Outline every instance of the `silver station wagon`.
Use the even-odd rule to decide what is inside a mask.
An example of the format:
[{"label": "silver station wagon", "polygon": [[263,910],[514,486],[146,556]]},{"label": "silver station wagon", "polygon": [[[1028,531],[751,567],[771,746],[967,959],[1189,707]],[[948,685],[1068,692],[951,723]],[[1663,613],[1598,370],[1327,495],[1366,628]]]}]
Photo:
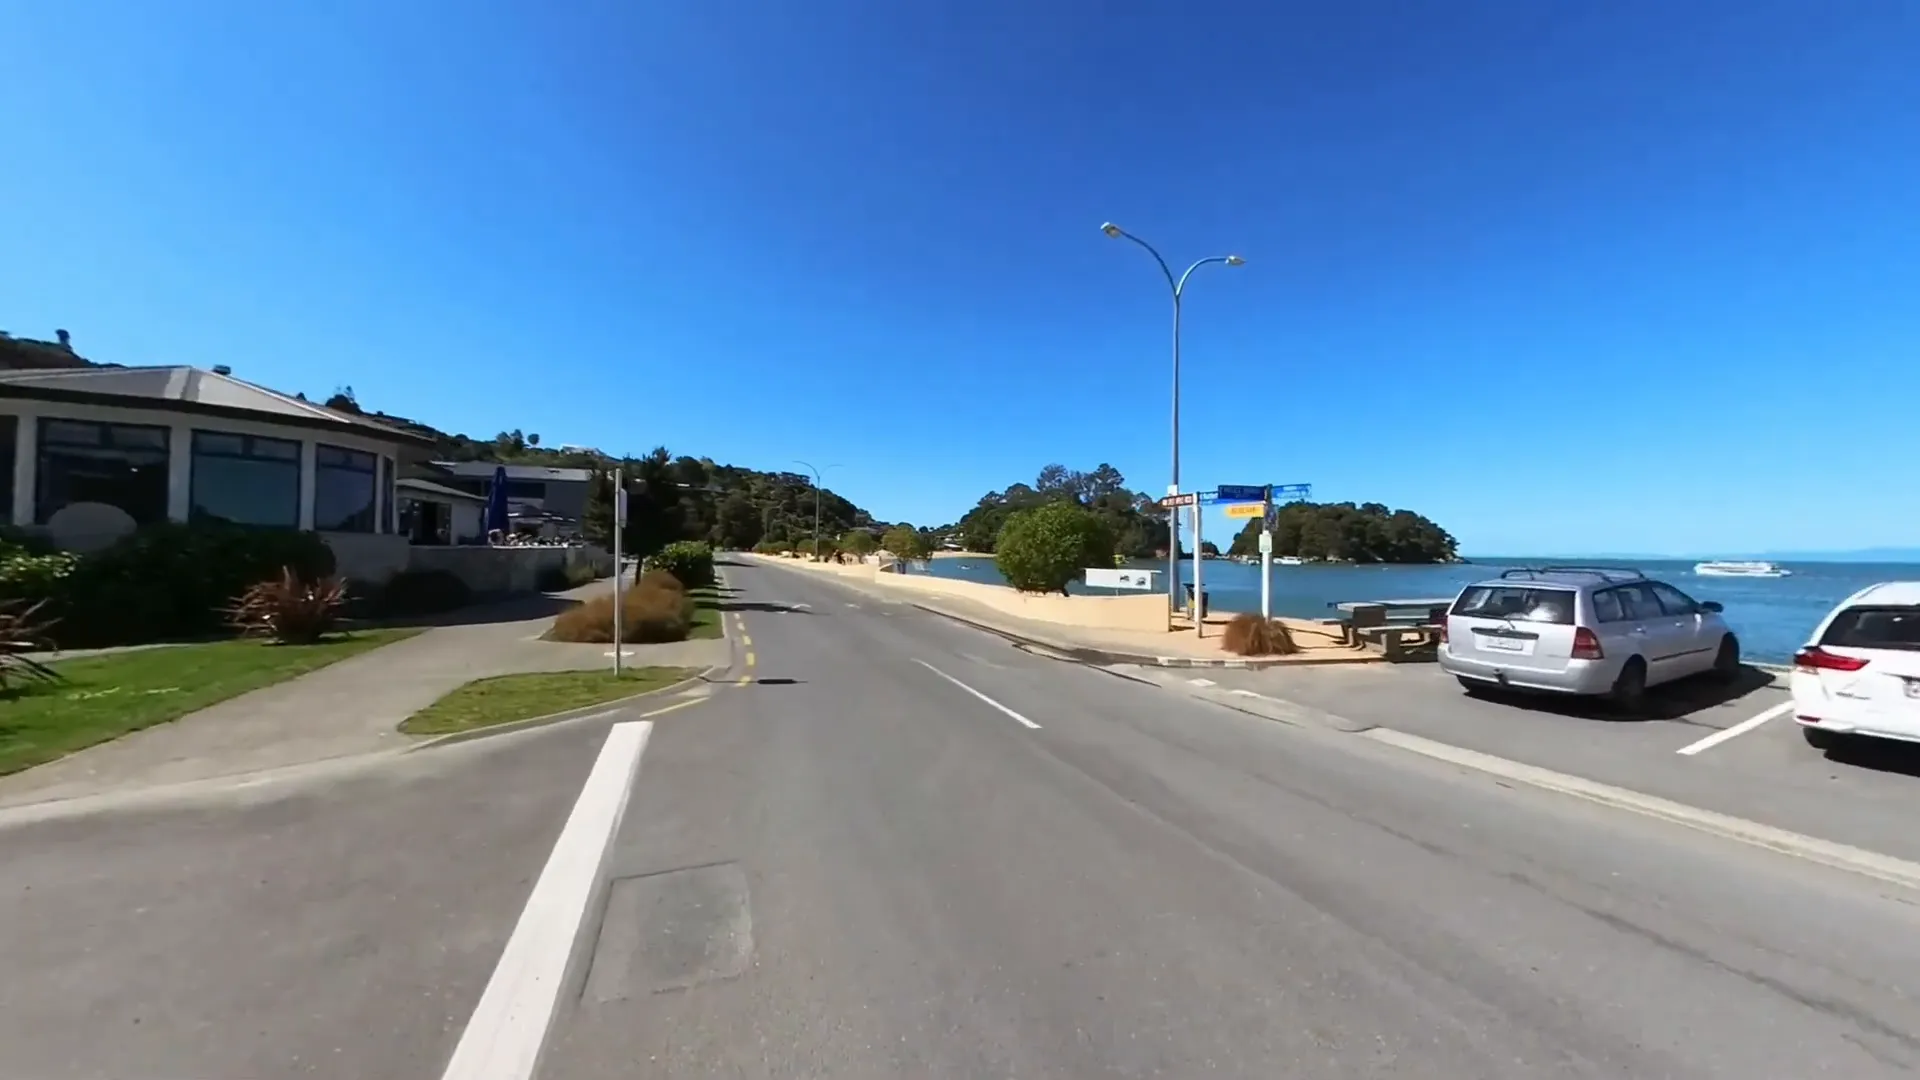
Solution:
[{"label": "silver station wagon", "polygon": [[1507,570],[1500,578],[1468,585],[1452,604],[1442,630],[1438,663],[1471,693],[1505,689],[1606,697],[1628,712],[1641,708],[1647,688],[1706,672],[1731,680],[1741,670],[1739,643],[1722,618],[1719,603],[1697,601],[1676,588],[1631,569],[1573,566]]}]

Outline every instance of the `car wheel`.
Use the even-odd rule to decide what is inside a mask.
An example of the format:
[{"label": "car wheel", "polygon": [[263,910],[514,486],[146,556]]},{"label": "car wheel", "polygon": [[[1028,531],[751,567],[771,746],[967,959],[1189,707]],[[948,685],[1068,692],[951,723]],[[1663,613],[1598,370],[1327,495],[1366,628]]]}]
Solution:
[{"label": "car wheel", "polygon": [[1838,733],[1821,728],[1802,725],[1802,731],[1806,742],[1813,748],[1824,751],[1833,749],[1840,744],[1842,736]]},{"label": "car wheel", "polygon": [[1733,682],[1740,675],[1741,661],[1739,644],[1735,635],[1727,634],[1722,639],[1715,657],[1712,672],[1715,678],[1724,682]]},{"label": "car wheel", "polygon": [[1622,668],[1608,695],[1610,703],[1619,711],[1630,716],[1636,716],[1644,712],[1647,689],[1647,671],[1645,661],[1637,656],[1629,659]]}]

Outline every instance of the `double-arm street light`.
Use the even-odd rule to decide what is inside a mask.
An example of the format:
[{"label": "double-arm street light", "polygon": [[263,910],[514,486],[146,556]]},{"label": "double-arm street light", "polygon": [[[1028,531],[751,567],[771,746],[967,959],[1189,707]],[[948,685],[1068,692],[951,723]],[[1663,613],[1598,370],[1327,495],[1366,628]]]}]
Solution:
[{"label": "double-arm street light", "polygon": [[[1187,282],[1195,270],[1204,265],[1218,263],[1230,266],[1242,266],[1245,260],[1236,254],[1203,258],[1195,262],[1176,278],[1167,263],[1153,246],[1109,221],[1100,227],[1108,237],[1130,240],[1147,251],[1163,272],[1172,294],[1173,306],[1172,363],[1172,430],[1171,494],[1178,493],[1180,482],[1180,343],[1182,299]],[[1169,528],[1168,586],[1170,602],[1175,610],[1180,607],[1178,561],[1179,507],[1170,507],[1168,516]],[[1195,596],[1196,623],[1198,622],[1200,597]],[[1202,554],[1196,549],[1193,557],[1198,560]]]},{"label": "double-arm street light", "polygon": [[836,464],[830,464],[823,469],[817,468],[804,460],[794,459],[795,463],[801,464],[813,473],[816,498],[814,521],[812,557],[817,561],[821,559],[819,540],[821,509],[821,476],[824,471],[843,466]]}]

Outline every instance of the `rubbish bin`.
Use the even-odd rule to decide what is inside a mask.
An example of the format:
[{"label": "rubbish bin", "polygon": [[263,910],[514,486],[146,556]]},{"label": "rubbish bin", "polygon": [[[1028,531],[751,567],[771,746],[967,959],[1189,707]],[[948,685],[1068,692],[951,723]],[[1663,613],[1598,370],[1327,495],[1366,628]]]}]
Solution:
[{"label": "rubbish bin", "polygon": [[[1202,590],[1200,597],[1199,611],[1194,617],[1204,619],[1207,615],[1210,608],[1210,592]],[[1193,612],[1195,588],[1190,582],[1184,585],[1186,595],[1188,612]]]}]

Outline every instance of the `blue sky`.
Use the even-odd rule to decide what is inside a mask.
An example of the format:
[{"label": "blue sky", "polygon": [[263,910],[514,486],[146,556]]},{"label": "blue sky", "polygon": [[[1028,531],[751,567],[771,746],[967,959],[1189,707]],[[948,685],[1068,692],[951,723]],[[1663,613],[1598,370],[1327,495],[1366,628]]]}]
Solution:
[{"label": "blue sky", "polygon": [[1163,491],[1168,479],[1168,298],[1147,254],[1097,231],[1110,218],[1156,243],[1173,263],[1234,251],[1249,263],[1197,273],[1186,308],[1182,467],[1185,484],[1312,482],[1320,499],[1376,500],[1429,514],[1476,552],[1687,551],[1912,546],[1920,532],[1912,434],[1920,374],[1920,7],[1907,0],[1396,4],[892,3],[870,0],[648,4],[337,0],[325,5],[0,0],[10,167],[0,171],[0,329],[41,338],[64,326],[95,360],[232,365],[243,378],[312,394],[351,384],[363,403],[476,435],[514,427],[618,452],[657,445],[762,469],[838,461],[828,484],[884,518],[936,525],[1048,462],[1117,465],[1135,487]]}]

